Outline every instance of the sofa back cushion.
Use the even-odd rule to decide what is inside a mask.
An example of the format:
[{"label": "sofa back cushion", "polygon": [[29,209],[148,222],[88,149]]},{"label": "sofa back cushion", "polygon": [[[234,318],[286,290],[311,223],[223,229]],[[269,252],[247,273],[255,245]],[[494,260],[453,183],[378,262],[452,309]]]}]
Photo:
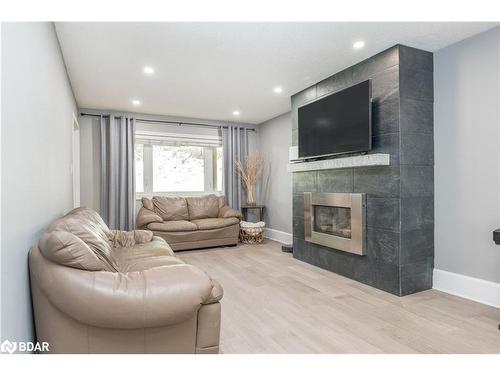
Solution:
[{"label": "sofa back cushion", "polygon": [[59,230],[55,230],[50,232],[46,232],[41,238],[39,242],[39,247],[44,257],[56,263],[74,268],[91,271],[113,271],[109,269],[106,262],[102,262],[90,248],[90,247],[79,238],[70,232]]},{"label": "sofa back cushion", "polygon": [[[107,270],[116,270],[116,264],[113,257],[112,248],[112,244],[113,234],[98,214],[93,210],[86,208],[77,208],[50,224],[47,230],[47,235],[40,245],[45,246],[45,250],[41,249],[44,254],[55,253],[65,254],[64,256],[48,255],[54,261],[61,260],[64,264],[69,265],[67,260],[63,261],[60,259],[67,259],[68,254],[74,254],[76,258],[82,257],[84,252],[85,246],[82,250],[80,240],[102,263],[102,267]],[[68,232],[71,236],[51,232]],[[79,239],[78,242],[73,236]],[[69,246],[66,250],[63,249]]]},{"label": "sofa back cushion", "polygon": [[219,200],[217,196],[213,195],[206,195],[208,196],[194,197],[190,197],[186,198],[187,203],[189,212],[189,220],[203,219],[208,218],[215,218],[218,216],[219,208]]},{"label": "sofa back cushion", "polygon": [[166,197],[154,196],[152,199],[154,210],[164,221],[183,220],[189,220],[188,208],[187,203],[185,198],[179,197]]},{"label": "sofa back cushion", "polygon": [[147,210],[154,211],[154,206],[151,198],[145,197],[144,196],[141,200],[143,207],[147,209]]},{"label": "sofa back cushion", "polygon": [[225,200],[225,196],[218,196],[218,205],[219,209],[225,206],[226,204]]}]

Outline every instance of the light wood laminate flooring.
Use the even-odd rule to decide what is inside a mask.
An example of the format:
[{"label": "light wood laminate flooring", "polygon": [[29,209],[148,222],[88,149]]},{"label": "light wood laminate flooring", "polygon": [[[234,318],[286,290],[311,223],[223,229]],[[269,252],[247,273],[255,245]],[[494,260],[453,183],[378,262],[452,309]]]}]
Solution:
[{"label": "light wood laminate flooring", "polygon": [[222,284],[225,293],[222,302],[221,353],[500,353],[500,310],[465,299],[434,290],[430,290],[404,297],[398,297],[295,259],[289,254],[281,252],[281,244],[267,239],[263,244],[177,252],[178,256],[186,262],[202,269]]}]

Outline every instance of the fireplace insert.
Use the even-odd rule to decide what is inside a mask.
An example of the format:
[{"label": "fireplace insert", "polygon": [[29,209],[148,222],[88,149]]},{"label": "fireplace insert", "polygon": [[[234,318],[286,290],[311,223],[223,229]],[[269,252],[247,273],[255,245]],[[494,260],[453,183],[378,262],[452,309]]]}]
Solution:
[{"label": "fireplace insert", "polygon": [[359,193],[322,193],[304,192],[304,212],[305,240],[314,243],[359,255],[365,255],[366,239],[365,208],[365,194]]}]

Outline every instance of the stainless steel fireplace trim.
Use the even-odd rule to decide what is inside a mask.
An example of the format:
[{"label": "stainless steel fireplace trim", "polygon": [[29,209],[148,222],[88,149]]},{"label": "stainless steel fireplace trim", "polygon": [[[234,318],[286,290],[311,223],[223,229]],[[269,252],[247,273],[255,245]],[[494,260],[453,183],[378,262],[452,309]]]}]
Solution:
[{"label": "stainless steel fireplace trim", "polygon": [[[366,195],[363,193],[322,193],[304,192],[304,226],[305,240],[314,243],[355,254],[360,255],[365,255],[366,251]],[[350,208],[351,210],[351,237],[350,239],[314,231],[314,217],[313,206],[315,205]]]}]

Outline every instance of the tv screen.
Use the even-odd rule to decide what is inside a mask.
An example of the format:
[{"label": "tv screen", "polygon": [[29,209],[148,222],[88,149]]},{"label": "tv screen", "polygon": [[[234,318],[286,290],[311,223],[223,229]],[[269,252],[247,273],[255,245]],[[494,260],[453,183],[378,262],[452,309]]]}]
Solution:
[{"label": "tv screen", "polygon": [[343,90],[318,99],[298,108],[298,138],[299,158],[308,158],[347,153],[363,152],[371,150],[371,81],[367,80]]}]

